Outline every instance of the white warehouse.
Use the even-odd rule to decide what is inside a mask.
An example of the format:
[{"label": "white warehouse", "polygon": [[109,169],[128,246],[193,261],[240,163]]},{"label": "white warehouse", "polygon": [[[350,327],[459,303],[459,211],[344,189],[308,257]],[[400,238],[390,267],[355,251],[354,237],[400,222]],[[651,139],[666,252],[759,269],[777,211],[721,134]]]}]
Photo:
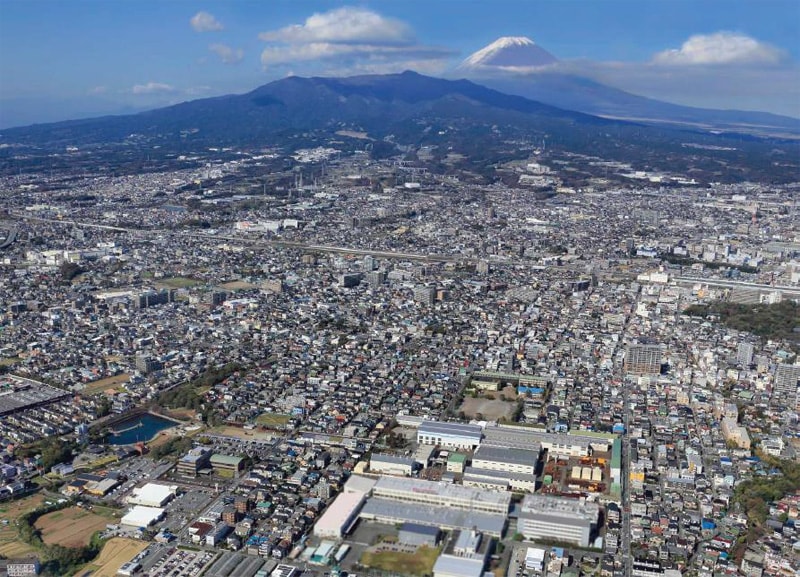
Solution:
[{"label": "white warehouse", "polygon": [[426,421],[420,424],[417,434],[417,440],[418,444],[438,445],[444,447],[464,449],[473,449],[481,444],[482,434],[482,427],[478,425],[433,421]]}]

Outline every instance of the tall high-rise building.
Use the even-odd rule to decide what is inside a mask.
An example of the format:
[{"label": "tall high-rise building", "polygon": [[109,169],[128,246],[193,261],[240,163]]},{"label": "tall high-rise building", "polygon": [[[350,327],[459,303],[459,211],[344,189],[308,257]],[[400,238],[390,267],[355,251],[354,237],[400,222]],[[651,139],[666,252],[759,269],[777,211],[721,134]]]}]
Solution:
[{"label": "tall high-rise building", "polygon": [[340,286],[347,288],[351,288],[356,286],[360,283],[361,279],[361,275],[356,273],[348,273],[340,275],[339,282]]},{"label": "tall high-rise building", "polygon": [[796,411],[798,398],[798,388],[800,385],[800,364],[788,365],[790,364],[779,364],[776,370],[772,398],[773,404],[781,404]]},{"label": "tall high-rise building", "polygon": [[736,358],[738,363],[743,366],[747,366],[752,364],[753,360],[754,352],[754,347],[752,343],[744,342],[738,344],[737,350],[737,354]]},{"label": "tall high-rise building", "polygon": [[373,271],[377,268],[378,264],[377,260],[371,255],[366,255],[362,261],[363,269],[368,272]]},{"label": "tall high-rise building", "polygon": [[425,305],[434,305],[435,299],[436,291],[434,287],[423,286],[419,286],[414,289],[414,302]]},{"label": "tall high-rise building", "polygon": [[661,366],[661,361],[664,351],[664,345],[632,344],[627,347],[624,362],[624,369],[627,374],[638,375],[656,375],[660,374]]},{"label": "tall high-rise building", "polygon": [[146,375],[163,369],[164,367],[163,363],[159,360],[147,354],[140,354],[142,353],[136,355],[135,360],[135,366],[138,372]]},{"label": "tall high-rise building", "polygon": [[162,304],[174,302],[175,295],[177,291],[174,289],[164,289],[160,291],[148,290],[137,295],[136,300],[137,307],[141,309]]},{"label": "tall high-rise building", "polygon": [[367,273],[366,276],[367,281],[370,287],[376,288],[386,283],[387,277],[387,272],[384,270],[374,270]]}]

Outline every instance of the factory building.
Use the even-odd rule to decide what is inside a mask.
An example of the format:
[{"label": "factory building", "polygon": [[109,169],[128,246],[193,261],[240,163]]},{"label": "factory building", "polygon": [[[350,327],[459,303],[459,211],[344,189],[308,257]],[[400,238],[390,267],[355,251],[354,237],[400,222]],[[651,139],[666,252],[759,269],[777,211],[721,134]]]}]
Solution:
[{"label": "factory building", "polygon": [[154,483],[148,483],[138,488],[134,488],[131,494],[127,499],[128,504],[150,507],[162,507],[176,496],[178,488],[176,485],[165,485]]},{"label": "factory building", "polygon": [[381,477],[373,489],[373,496],[381,498],[404,502],[427,504],[435,506],[492,513],[508,514],[512,497],[508,494],[483,491],[472,488],[410,478]]},{"label": "factory building", "polygon": [[417,434],[417,440],[418,444],[438,445],[438,446],[462,449],[473,449],[481,443],[482,435],[482,428],[478,425],[432,421],[425,421],[420,424]]},{"label": "factory building", "polygon": [[475,452],[472,459],[472,468],[519,473],[534,476],[538,462],[540,453],[540,447],[539,443],[534,443],[531,450],[514,448],[504,448],[493,446],[481,445]]},{"label": "factory building", "polygon": [[512,490],[533,492],[536,487],[536,475],[524,473],[499,470],[476,468],[478,467],[468,467],[464,470],[463,483],[464,486],[475,487],[493,490]]},{"label": "factory building", "polygon": [[386,454],[373,454],[370,459],[370,471],[377,473],[381,473],[393,475],[407,476],[411,475],[416,463],[415,459],[402,457]]}]

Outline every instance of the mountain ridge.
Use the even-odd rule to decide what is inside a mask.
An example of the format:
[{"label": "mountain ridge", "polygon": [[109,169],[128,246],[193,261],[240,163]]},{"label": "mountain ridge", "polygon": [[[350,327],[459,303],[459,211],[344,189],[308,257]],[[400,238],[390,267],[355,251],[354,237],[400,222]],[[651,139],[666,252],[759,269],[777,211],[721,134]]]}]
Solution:
[{"label": "mountain ridge", "polygon": [[40,141],[44,138],[88,140],[86,131],[99,137],[102,132],[109,138],[121,138],[130,133],[155,133],[167,130],[187,130],[201,126],[224,134],[225,129],[236,127],[247,134],[262,134],[275,130],[315,128],[338,122],[360,122],[376,126],[381,122],[397,121],[429,108],[432,102],[457,95],[469,99],[486,110],[503,111],[575,122],[577,118],[587,123],[606,123],[610,121],[533,101],[517,95],[509,95],[467,80],[448,80],[426,76],[410,71],[389,75],[365,75],[341,78],[323,77],[289,77],[271,82],[244,94],[218,96],[182,102],[161,108],[134,114],[64,121],[3,130],[0,134],[4,140],[20,138]]},{"label": "mountain ridge", "polygon": [[[463,63],[478,61],[477,64],[459,66],[455,71],[473,81],[505,93],[514,94],[552,105],[593,115],[650,124],[745,133],[757,135],[800,138],[800,119],[761,111],[707,109],[676,104],[634,94],[577,74],[560,70],[558,60],[542,67],[536,55],[531,55],[527,61],[519,59],[520,52],[513,52],[514,66],[507,66],[488,61],[483,57],[487,53],[500,62],[504,51],[514,49],[514,43],[503,42],[503,37],[471,54]],[[533,41],[526,39],[532,46]]]},{"label": "mountain ridge", "polygon": [[[21,127],[0,132],[0,171],[38,170],[45,163],[69,164],[72,155],[91,156],[92,162],[115,172],[132,173],[200,162],[210,151],[225,148],[238,151],[279,147],[285,152],[322,146],[344,151],[368,153],[375,158],[389,158],[424,148],[439,151],[436,169],[447,173],[452,151],[474,177],[490,183],[498,177],[497,168],[512,160],[526,158],[545,143],[550,154],[582,155],[652,169],[705,175],[711,181],[736,181],[746,177],[784,181],[794,165],[790,162],[776,175],[774,159],[795,158],[798,143],[738,135],[713,135],[707,131],[654,127],[640,123],[609,119],[564,109],[495,90],[467,80],[445,80],[408,71],[400,74],[347,77],[289,77],[263,85],[247,93],[195,100],[141,113]],[[369,142],[348,137],[348,133],[367,134]]]}]

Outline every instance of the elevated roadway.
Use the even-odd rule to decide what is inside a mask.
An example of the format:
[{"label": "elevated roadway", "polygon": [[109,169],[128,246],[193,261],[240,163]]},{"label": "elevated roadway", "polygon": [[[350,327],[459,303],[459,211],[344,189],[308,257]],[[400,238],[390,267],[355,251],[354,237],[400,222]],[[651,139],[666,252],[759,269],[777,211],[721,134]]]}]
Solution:
[{"label": "elevated roadway", "polygon": [[693,277],[675,277],[674,279],[677,284],[685,286],[699,284],[714,287],[733,289],[737,288],[754,289],[769,292],[780,292],[785,296],[792,298],[800,298],[800,287],[796,287],[783,285],[770,285],[738,281],[719,279],[712,279]]}]

